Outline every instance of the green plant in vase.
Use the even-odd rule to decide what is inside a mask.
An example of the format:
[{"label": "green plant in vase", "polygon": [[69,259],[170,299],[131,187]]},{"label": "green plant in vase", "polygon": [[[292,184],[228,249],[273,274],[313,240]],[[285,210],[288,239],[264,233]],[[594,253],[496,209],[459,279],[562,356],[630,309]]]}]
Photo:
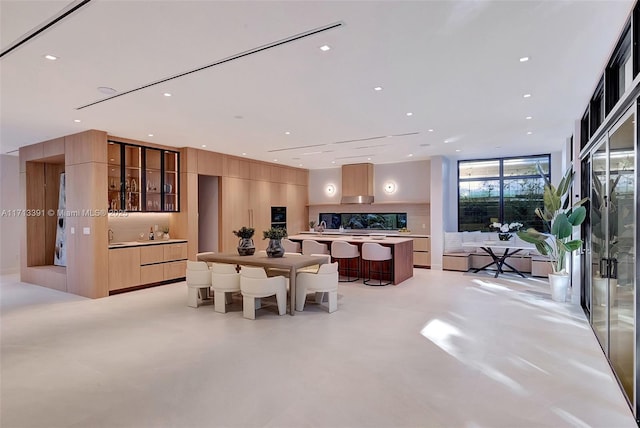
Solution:
[{"label": "green plant in vase", "polygon": [[268,257],[282,257],[285,252],[283,245],[282,247],[281,239],[288,236],[286,229],[282,228],[275,228],[273,227],[263,232],[263,239],[269,239],[269,243],[267,247],[266,252]]},{"label": "green plant in vase", "polygon": [[239,255],[244,256],[253,255],[255,252],[255,246],[252,237],[254,236],[255,230],[254,228],[249,228],[244,226],[238,230],[234,230],[233,234],[240,238],[237,249]]},{"label": "green plant in vase", "polygon": [[537,168],[539,173],[545,182],[544,189],[544,208],[535,208],[535,214],[542,220],[545,227],[544,232],[530,228],[524,231],[518,231],[517,234],[523,241],[534,244],[540,253],[549,257],[553,273],[549,275],[552,291],[552,299],[560,301],[564,301],[566,297],[566,291],[568,287],[569,276],[565,268],[567,256],[582,246],[582,239],[572,239],[573,228],[582,224],[586,217],[586,210],[583,204],[589,200],[585,197],[571,206],[570,186],[573,180],[574,172],[570,165],[556,189],[550,182],[538,163]]}]

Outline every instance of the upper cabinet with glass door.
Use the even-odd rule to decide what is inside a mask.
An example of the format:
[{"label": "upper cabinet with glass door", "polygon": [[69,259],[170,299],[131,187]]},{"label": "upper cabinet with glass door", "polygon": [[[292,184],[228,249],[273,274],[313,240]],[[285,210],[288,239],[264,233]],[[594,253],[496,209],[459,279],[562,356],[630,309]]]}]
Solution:
[{"label": "upper cabinet with glass door", "polygon": [[109,206],[110,210],[117,210],[151,212],[179,212],[179,153],[172,151],[110,141],[108,146],[109,162],[108,186]]}]

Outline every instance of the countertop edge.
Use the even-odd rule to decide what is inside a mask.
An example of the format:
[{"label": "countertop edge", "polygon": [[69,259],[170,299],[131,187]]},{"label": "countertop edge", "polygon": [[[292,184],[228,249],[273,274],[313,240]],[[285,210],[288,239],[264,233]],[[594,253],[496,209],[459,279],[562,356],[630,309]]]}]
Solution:
[{"label": "countertop edge", "polygon": [[188,241],[184,239],[168,239],[170,240],[139,241],[141,242],[135,241],[128,241],[120,245],[120,244],[116,245],[110,244],[108,248],[109,250],[114,249],[127,248],[147,246],[156,245],[164,245],[178,243],[187,243]]}]

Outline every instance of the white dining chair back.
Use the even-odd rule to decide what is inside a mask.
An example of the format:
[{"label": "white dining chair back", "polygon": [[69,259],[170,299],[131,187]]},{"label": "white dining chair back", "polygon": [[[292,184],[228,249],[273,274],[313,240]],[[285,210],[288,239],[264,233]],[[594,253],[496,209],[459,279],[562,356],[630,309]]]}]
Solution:
[{"label": "white dining chair back", "polygon": [[298,242],[296,242],[286,238],[283,238],[281,241],[282,245],[285,250],[285,253],[301,253],[301,244]]},{"label": "white dining chair back", "polygon": [[302,240],[302,255],[321,254],[330,254],[327,244],[321,243],[314,240]]},{"label": "white dining chair back", "polygon": [[188,294],[187,298],[188,302],[188,306],[196,308],[205,301],[209,299],[209,295],[211,284],[211,273],[206,262],[200,261],[193,261],[187,260],[186,277],[186,281],[188,290]]},{"label": "white dining chair back", "polygon": [[323,305],[325,295],[327,295],[328,307],[329,314],[337,310],[338,272],[338,262],[331,263],[320,265],[317,273],[305,272],[301,272],[297,274],[296,283],[296,311],[303,311],[306,299],[308,293],[315,293],[315,297],[316,303]]},{"label": "white dining chair back", "polygon": [[212,263],[211,270],[212,289],[214,290],[214,311],[221,313],[226,313],[226,305],[232,302],[232,292],[240,292],[240,275],[236,270],[236,264]]},{"label": "white dining chair back", "polygon": [[286,312],[286,300],[287,296],[286,279],[282,276],[267,277],[265,270],[259,267],[245,266],[241,266],[240,279],[241,292],[243,296],[243,317],[250,319],[255,319],[255,311],[261,307],[261,298],[275,295],[279,314],[283,316]]}]

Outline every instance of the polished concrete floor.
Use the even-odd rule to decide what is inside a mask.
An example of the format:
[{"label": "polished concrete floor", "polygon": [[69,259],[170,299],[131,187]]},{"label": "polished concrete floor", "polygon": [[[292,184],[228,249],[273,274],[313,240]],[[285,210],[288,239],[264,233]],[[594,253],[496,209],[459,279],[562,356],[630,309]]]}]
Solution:
[{"label": "polished concrete floor", "polygon": [[340,284],[338,312],[329,314],[313,303],[294,316],[278,316],[273,305],[258,311],[256,321],[243,319],[240,300],[235,301],[228,314],[215,313],[211,304],[195,309],[186,306],[186,284],[180,283],[92,300],[18,282],[16,277],[2,277],[0,291],[1,329],[1,366],[0,427],[14,427],[582,427],[635,427],[634,418],[580,308],[550,301],[546,281],[505,276],[496,280],[488,276],[416,269],[414,278],[398,286],[369,287],[360,283]]}]

